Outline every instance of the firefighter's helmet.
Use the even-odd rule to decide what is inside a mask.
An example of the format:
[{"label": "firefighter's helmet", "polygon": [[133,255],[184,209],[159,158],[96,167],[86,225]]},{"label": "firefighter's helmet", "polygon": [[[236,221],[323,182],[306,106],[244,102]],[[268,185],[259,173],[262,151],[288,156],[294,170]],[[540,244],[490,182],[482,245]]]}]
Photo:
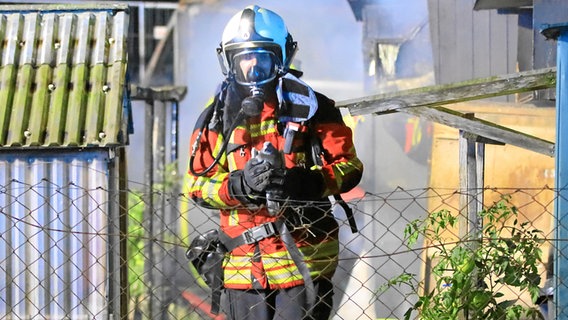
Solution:
[{"label": "firefighter's helmet", "polygon": [[[286,71],[289,67],[298,46],[293,40],[282,18],[277,14],[270,10],[253,5],[245,8],[230,19],[223,32],[222,41],[218,50],[220,61],[224,74],[234,78],[239,84],[251,86],[264,84],[274,79],[278,74]],[[255,67],[244,72],[239,64],[250,59],[255,59],[256,63]]]}]

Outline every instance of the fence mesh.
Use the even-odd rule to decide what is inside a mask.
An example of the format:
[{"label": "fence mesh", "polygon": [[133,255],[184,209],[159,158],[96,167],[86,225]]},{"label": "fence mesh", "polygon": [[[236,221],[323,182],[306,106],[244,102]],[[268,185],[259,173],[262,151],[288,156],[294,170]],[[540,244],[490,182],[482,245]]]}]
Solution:
[{"label": "fence mesh", "polygon": [[[116,191],[128,197],[128,204],[120,203],[118,196],[109,190],[83,188],[71,181],[63,185],[55,185],[46,178],[32,185],[13,180],[0,188],[5,203],[0,205],[2,237],[0,252],[0,268],[5,275],[0,283],[0,313],[3,319],[51,319],[55,318],[96,319],[107,317],[109,304],[126,303],[126,319],[225,319],[225,314],[210,314],[211,292],[184,256],[191,239],[219,225],[217,211],[198,207],[181,192],[171,191],[171,186],[161,185],[151,194],[145,194],[137,188]],[[538,270],[538,286],[544,289],[553,276],[551,270],[554,247],[554,226],[553,203],[558,194],[553,188],[489,188],[461,191],[430,188],[407,190],[399,188],[386,193],[368,193],[350,200],[360,231],[352,234],[342,211],[333,212],[340,225],[340,251],[338,267],[333,279],[335,289],[333,319],[402,319],[407,311],[419,301],[419,295],[438,290],[435,274],[437,261],[441,259],[440,240],[457,248],[466,240],[459,230],[464,212],[460,210],[460,197],[466,194],[471,201],[482,201],[484,210],[506,198],[508,206],[516,208],[518,216],[504,221],[493,221],[504,226],[520,224],[538,236],[542,259],[533,263]],[[503,295],[499,299],[510,300],[518,305],[541,310],[546,317],[546,291],[538,292],[540,305],[535,303],[528,288],[519,288],[501,281],[493,281],[489,287]],[[442,225],[438,242],[432,237],[433,225],[415,234],[414,244],[408,244],[412,237],[412,230],[433,213],[446,211],[459,220],[457,225]],[[62,204],[84,210],[81,216],[68,216],[65,211],[51,211]],[[106,213],[110,206],[123,206],[117,221]],[[127,280],[114,295],[112,281],[126,276]],[[38,197],[38,189],[48,187],[54,191],[48,196]],[[415,285],[405,285],[401,279],[402,274],[416,280]],[[505,240],[521,241],[508,232]],[[117,251],[121,255],[119,260],[111,258]],[[447,267],[447,274],[455,273],[455,269]],[[119,261],[119,267],[112,265],[112,261]],[[415,311],[410,318],[419,318]],[[483,220],[484,227],[492,222]],[[467,234],[467,241],[471,241],[471,234]]]}]

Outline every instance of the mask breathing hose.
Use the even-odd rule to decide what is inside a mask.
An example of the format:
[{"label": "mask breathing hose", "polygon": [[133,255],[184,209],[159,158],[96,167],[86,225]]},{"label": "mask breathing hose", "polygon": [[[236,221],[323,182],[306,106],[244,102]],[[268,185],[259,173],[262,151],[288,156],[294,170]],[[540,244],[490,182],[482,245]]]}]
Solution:
[{"label": "mask breathing hose", "polygon": [[[228,133],[230,135],[233,131],[244,118],[244,116],[255,117],[260,115],[264,104],[264,92],[260,87],[253,86],[251,89],[251,95],[243,99],[240,109],[235,120],[234,120]],[[211,120],[211,115],[208,120],[203,122],[203,123],[192,147],[192,150],[189,162],[189,169],[192,175],[200,177],[205,175],[212,170],[215,165],[219,162],[229,143],[229,139],[224,139],[222,146],[214,160],[207,168],[200,172],[196,172],[193,165],[201,137],[206,127]],[[223,99],[221,94],[217,103],[219,103]]]}]

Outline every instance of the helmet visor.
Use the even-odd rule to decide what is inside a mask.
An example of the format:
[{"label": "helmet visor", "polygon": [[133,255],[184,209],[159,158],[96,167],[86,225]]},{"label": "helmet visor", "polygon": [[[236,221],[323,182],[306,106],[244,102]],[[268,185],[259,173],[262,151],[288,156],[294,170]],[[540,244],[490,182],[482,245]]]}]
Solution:
[{"label": "helmet visor", "polygon": [[279,64],[279,60],[274,52],[261,49],[251,49],[249,50],[245,50],[235,54],[232,58],[232,70],[235,76],[235,80],[242,85],[261,85],[274,79],[278,72]]}]

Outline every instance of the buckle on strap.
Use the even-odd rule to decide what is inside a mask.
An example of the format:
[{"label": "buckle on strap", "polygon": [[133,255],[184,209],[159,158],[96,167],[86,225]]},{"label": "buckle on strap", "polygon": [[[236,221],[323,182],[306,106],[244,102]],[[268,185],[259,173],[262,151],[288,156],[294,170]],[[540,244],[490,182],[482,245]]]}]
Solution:
[{"label": "buckle on strap", "polygon": [[245,244],[252,244],[261,240],[268,237],[272,236],[276,234],[276,229],[273,223],[269,222],[253,228],[247,229],[242,235]]}]

